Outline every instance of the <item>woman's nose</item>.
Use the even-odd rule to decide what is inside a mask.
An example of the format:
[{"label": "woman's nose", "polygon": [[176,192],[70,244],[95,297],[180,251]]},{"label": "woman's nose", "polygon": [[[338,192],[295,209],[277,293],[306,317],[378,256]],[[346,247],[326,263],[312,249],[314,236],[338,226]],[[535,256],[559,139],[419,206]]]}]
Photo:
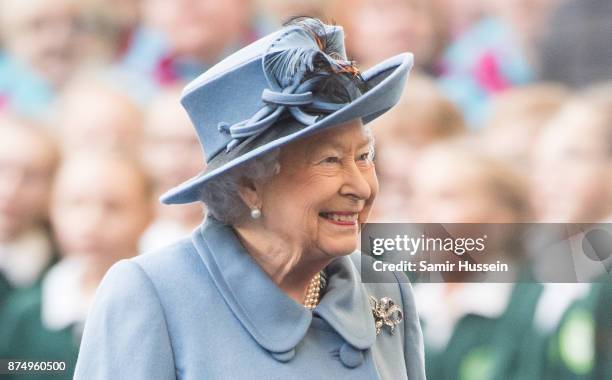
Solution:
[{"label": "woman's nose", "polygon": [[358,167],[354,161],[351,161],[345,172],[345,179],[343,185],[340,190],[343,195],[351,196],[358,199],[365,200],[369,199],[372,193],[372,189],[363,172]]}]

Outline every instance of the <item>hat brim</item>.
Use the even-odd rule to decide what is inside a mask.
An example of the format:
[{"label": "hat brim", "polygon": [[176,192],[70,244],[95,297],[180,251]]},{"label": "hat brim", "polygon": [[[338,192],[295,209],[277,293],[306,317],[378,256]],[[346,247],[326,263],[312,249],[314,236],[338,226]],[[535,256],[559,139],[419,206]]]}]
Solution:
[{"label": "hat brim", "polygon": [[271,128],[260,135],[248,138],[229,152],[222,152],[216,156],[209,162],[205,171],[168,191],[160,197],[160,201],[165,204],[182,204],[200,201],[200,190],[203,184],[217,176],[230,170],[254,158],[262,155],[274,149],[327,128],[339,125],[355,119],[361,119],[366,124],[382,115],[397,103],[403,90],[408,75],[413,65],[413,55],[409,53],[403,53],[386,60],[361,74],[369,89],[364,94],[342,108],[326,116],[313,124],[305,126],[296,122],[288,122],[281,128]]}]

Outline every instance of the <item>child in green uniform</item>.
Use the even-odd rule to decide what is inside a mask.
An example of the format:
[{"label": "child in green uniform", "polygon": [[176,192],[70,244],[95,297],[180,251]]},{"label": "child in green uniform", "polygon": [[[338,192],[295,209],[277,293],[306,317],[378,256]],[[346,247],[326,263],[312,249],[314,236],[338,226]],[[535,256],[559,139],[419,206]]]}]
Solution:
[{"label": "child in green uniform", "polygon": [[[138,248],[138,239],[150,220],[151,212],[150,187],[141,170],[134,162],[115,154],[96,153],[92,155],[79,154],[66,160],[59,171],[54,190],[51,210],[53,226],[63,254],[62,259],[50,269],[43,279],[40,287],[11,297],[7,302],[7,313],[2,322],[2,333],[8,337],[0,352],[0,357],[24,360],[57,360],[66,362],[67,371],[61,376],[65,378],[71,377],[77,357],[80,338],[89,306],[96,288],[108,268],[116,261],[136,255]],[[53,374],[39,374],[33,378],[55,378]]]},{"label": "child in green uniform", "polygon": [[[426,365],[428,379],[439,380],[462,380],[511,379],[519,375],[516,364],[520,358],[524,337],[523,332],[530,326],[535,306],[542,289],[542,285],[526,283],[442,283],[438,284],[418,284],[415,288],[418,309],[422,320],[426,351]],[[526,194],[522,179],[504,164],[477,152],[468,144],[456,142],[432,147],[425,151],[417,162],[413,171],[414,189],[413,195],[415,219],[421,222],[466,223],[517,223],[525,220],[528,214]],[[499,239],[497,246],[487,246],[488,255],[495,252],[507,262],[516,262],[519,254],[512,237]]]},{"label": "child in green uniform", "polygon": [[592,284],[579,284],[587,286],[584,294],[572,302],[565,311],[554,332],[547,338],[546,345],[545,379],[574,380],[585,380],[610,379],[612,375],[610,371],[610,322],[611,318],[610,309],[610,284],[600,283]]},{"label": "child in green uniform", "polygon": [[[541,292],[541,286],[537,284],[506,284],[492,283],[490,284],[420,284],[418,288],[437,286],[458,286],[462,289],[452,297],[464,307],[461,313],[454,317],[455,321],[446,334],[447,341],[442,345],[437,345],[436,336],[442,335],[443,331],[434,331],[425,336],[428,345],[426,351],[426,363],[429,379],[520,379],[524,369],[517,365],[521,361],[522,349],[526,337],[524,333],[529,326],[534,307]],[[428,324],[429,315],[420,310],[423,319],[423,328],[429,331],[440,327],[435,324]],[[442,308],[449,308],[449,299],[442,297],[430,298],[430,303],[442,298],[446,304]],[[450,309],[438,311],[449,313]],[[418,296],[422,297],[423,293],[419,290]]]},{"label": "child in green uniform", "polygon": [[[611,222],[612,208],[612,113],[612,88],[610,84],[583,91],[567,102],[543,130],[535,145],[533,190],[538,220],[543,222],[576,223]],[[543,349],[539,371],[542,379],[571,380],[612,379],[612,278],[609,272],[594,278],[581,278],[585,284],[547,284],[546,288],[551,289],[565,286],[561,299],[565,305],[551,322],[549,306],[538,306],[548,317],[548,328],[542,328],[546,323],[535,323],[534,334],[541,336]],[[545,303],[546,295],[551,292],[546,291],[541,303]],[[536,315],[536,321],[546,320]],[[548,304],[559,306],[560,301]],[[568,300],[568,293],[574,295]]]},{"label": "child in green uniform", "polygon": [[37,283],[54,258],[55,248],[49,236],[47,218],[48,201],[53,177],[58,161],[58,152],[53,140],[41,129],[24,121],[3,115],[0,119],[0,311],[11,290],[30,287]]}]

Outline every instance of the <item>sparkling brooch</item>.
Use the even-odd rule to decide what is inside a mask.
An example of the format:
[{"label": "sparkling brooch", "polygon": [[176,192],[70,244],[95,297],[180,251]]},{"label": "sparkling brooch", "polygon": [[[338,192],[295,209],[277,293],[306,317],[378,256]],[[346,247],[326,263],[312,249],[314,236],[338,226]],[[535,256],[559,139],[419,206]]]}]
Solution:
[{"label": "sparkling brooch", "polygon": [[371,309],[374,317],[377,336],[380,335],[384,326],[388,326],[390,329],[390,333],[393,334],[395,327],[403,320],[403,314],[399,306],[389,297],[384,297],[379,300],[372,296],[370,296]]}]

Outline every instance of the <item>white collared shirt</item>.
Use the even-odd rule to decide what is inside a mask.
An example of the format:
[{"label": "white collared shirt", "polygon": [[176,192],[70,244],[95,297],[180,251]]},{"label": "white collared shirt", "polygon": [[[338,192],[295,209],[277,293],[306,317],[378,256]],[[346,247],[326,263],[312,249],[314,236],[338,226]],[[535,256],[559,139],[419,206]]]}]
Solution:
[{"label": "white collared shirt", "polygon": [[43,325],[48,329],[53,330],[61,330],[73,324],[80,326],[84,324],[88,311],[93,299],[93,292],[89,293],[84,291],[82,279],[84,274],[85,262],[77,258],[65,258],[52,267],[42,281],[42,299],[41,316]]},{"label": "white collared shirt", "polygon": [[420,318],[424,321],[423,332],[425,340],[433,349],[442,350],[448,344],[457,323],[465,316],[469,314],[474,314],[490,318],[498,318],[504,313],[508,305],[514,284],[510,283],[472,283],[452,284],[453,289],[447,289],[450,284],[440,283],[428,283],[426,284],[418,284],[414,286],[415,299]]},{"label": "white collared shirt", "polygon": [[534,318],[534,323],[536,327],[541,333],[548,334],[552,332],[559,324],[565,312],[570,306],[574,302],[587,296],[591,288],[591,284],[585,283],[545,283],[543,291],[536,307]]},{"label": "white collared shirt", "polygon": [[26,231],[13,241],[8,243],[0,244],[0,271],[14,288],[27,287],[34,285],[53,257],[52,246],[48,236],[42,228],[37,228]]},{"label": "white collared shirt", "polygon": [[193,228],[183,225],[175,221],[169,220],[155,220],[145,231],[140,238],[139,247],[139,252],[144,253],[155,251],[164,247],[191,234],[193,230]]}]

